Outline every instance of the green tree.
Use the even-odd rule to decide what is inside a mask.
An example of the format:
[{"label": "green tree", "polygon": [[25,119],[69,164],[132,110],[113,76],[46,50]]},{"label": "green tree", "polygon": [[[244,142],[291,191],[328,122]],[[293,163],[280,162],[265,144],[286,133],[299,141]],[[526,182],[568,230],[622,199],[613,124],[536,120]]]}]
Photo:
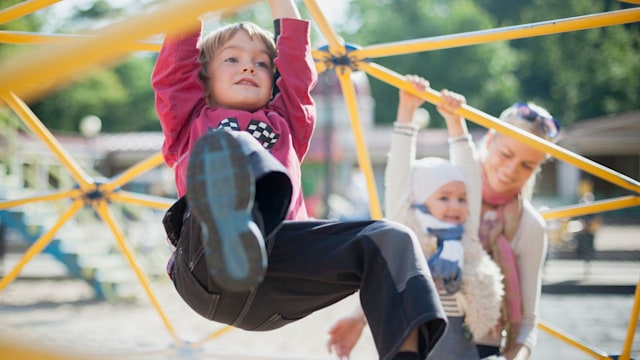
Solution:
[{"label": "green tree", "polygon": [[[465,94],[470,105],[493,115],[498,115],[502,109],[517,101],[532,100],[548,108],[565,126],[578,120],[637,109],[640,103],[640,44],[640,22],[587,30],[420,53],[382,58],[372,60],[399,73],[415,73],[425,76],[436,89],[447,88]],[[349,20],[340,28],[348,42],[363,46],[382,43],[453,34],[560,19],[617,10],[635,6],[612,0],[594,1],[570,0],[566,1],[538,0],[527,2],[507,2],[495,0],[454,0],[450,1],[436,0],[415,1],[405,0],[351,0]],[[373,96],[377,102],[376,122],[392,121],[397,103],[397,90],[374,79],[371,83]],[[436,116],[431,126],[441,127],[444,123]]]},{"label": "green tree", "polygon": [[[498,113],[504,103],[513,98],[519,91],[519,83],[513,74],[519,54],[504,43],[492,43],[481,45],[456,48],[382,58],[377,58],[372,60],[401,74],[413,73],[426,77],[435,89],[448,89],[465,94],[470,105],[492,114]],[[350,24],[345,25],[345,29],[358,29],[344,37],[349,41],[361,46],[431,37],[492,28],[494,24],[489,16],[471,0],[444,1],[440,0],[413,1],[409,0],[388,1],[382,0],[357,0],[350,4]],[[376,123],[386,123],[394,121],[398,97],[397,89],[374,79],[371,83],[373,97],[376,101]],[[444,127],[444,121],[432,111],[433,116],[430,127]]]},{"label": "green tree", "polygon": [[108,69],[97,70],[68,86],[59,89],[40,99],[31,105],[33,111],[49,129],[53,130],[71,132],[79,132],[79,121],[86,115],[96,115],[103,120],[103,131],[108,131],[113,128],[112,124],[105,119],[105,114],[123,104],[126,100],[123,87],[115,73]]},{"label": "green tree", "polygon": [[[612,26],[524,40],[521,45],[529,55],[523,58],[517,73],[530,86],[524,89],[525,95],[534,98],[548,92],[547,102],[559,119],[567,125],[579,120],[636,109],[640,104],[640,35],[638,24],[627,26]],[[556,2],[545,0],[535,0],[533,6],[544,7],[553,18],[571,17],[585,13],[596,13],[621,9],[620,3],[596,2],[586,2],[577,0],[565,1],[561,6]],[[534,12],[530,10],[522,14],[523,21],[530,21],[534,19]],[[543,54],[546,56],[534,56],[534,54]]]},{"label": "green tree", "polygon": [[[38,99],[29,105],[34,112],[51,131],[78,132],[79,121],[86,115],[96,115],[102,119],[104,132],[113,132],[155,130],[160,130],[154,107],[154,99],[150,84],[150,77],[155,58],[147,54],[135,54],[108,68],[97,68],[81,76],[76,80]],[[39,32],[46,27],[48,32],[73,33],[84,33],[88,27],[102,26],[127,14],[122,8],[114,7],[107,1],[99,0],[84,8],[76,8],[67,21],[50,18],[51,8],[46,8],[34,13],[2,25],[0,29],[16,31]],[[39,45],[14,45],[0,44],[0,62],[29,55]],[[0,10],[14,5],[20,1],[0,0]],[[8,111],[3,111],[2,120],[13,118]]]},{"label": "green tree", "polygon": [[155,61],[155,57],[148,54],[132,55],[132,57],[114,68],[114,70],[124,87],[126,95],[126,106],[111,110],[105,118],[110,119],[116,124],[118,129],[127,129],[130,131],[161,131],[160,125],[155,108],[154,99],[154,93],[150,83],[151,75]]},{"label": "green tree", "polygon": [[[447,88],[465,94],[470,105],[494,115],[515,101],[533,100],[548,108],[565,126],[579,120],[607,114],[637,109],[640,97],[640,23],[567,33],[382,58],[371,59],[401,74],[413,73],[425,76],[435,89]],[[489,29],[596,13],[634,6],[612,0],[593,2],[577,0],[562,1],[536,0],[529,2],[508,2],[493,0],[421,0],[351,0],[348,20],[337,29],[350,44],[363,46]],[[88,113],[102,117],[104,131],[159,130],[153,103],[153,95],[149,82],[154,57],[146,54],[136,54],[110,68],[97,70],[31,105],[50,128],[56,130],[77,131],[78,121]],[[114,8],[106,0],[99,0],[88,8],[80,8],[70,21],[58,26],[61,32],[82,32],[81,28],[127,14],[122,9]],[[376,123],[393,122],[397,103],[397,89],[374,79],[371,83],[373,96],[376,101]],[[40,11],[0,26],[2,30],[37,31],[51,22],[46,11]],[[10,58],[28,53],[34,46],[0,44],[0,64]],[[269,14],[263,4],[242,9],[242,19],[248,15],[264,26],[270,26]],[[15,0],[0,0],[0,8],[5,9],[20,2]],[[444,126],[437,114],[432,120],[432,127]],[[314,31],[316,42],[321,37]]]},{"label": "green tree", "polygon": [[[102,132],[121,132],[151,130],[160,130],[155,111],[153,94],[150,84],[150,78],[155,58],[147,54],[131,54],[133,55],[107,68],[97,68],[73,82],[47,95],[31,105],[34,111],[51,130],[77,132],[80,120],[86,115],[96,115],[102,119]],[[84,33],[84,29],[97,23],[105,24],[114,19],[122,16],[126,13],[122,8],[112,7],[108,1],[100,0],[85,8],[77,8],[68,23],[63,23],[59,31],[66,33]]]},{"label": "green tree", "polygon": [[[23,31],[32,31],[40,29],[44,22],[44,20],[42,16],[34,14],[30,14],[30,15],[22,17],[4,24],[0,24],[0,30]],[[27,49],[22,49],[18,46],[0,43],[0,64],[7,59],[16,54]],[[0,11],[11,7],[21,2],[18,0],[0,0]]]},{"label": "green tree", "polygon": [[[511,41],[511,45],[521,54],[515,74],[521,81],[523,98],[535,101],[546,107],[565,125],[569,125],[575,121],[637,109],[640,103],[640,23],[625,25],[619,25]],[[609,0],[595,2],[591,1],[569,0],[560,2],[548,0],[537,0],[529,2],[519,2],[503,7],[504,2],[493,0],[484,0],[479,2],[488,11],[503,8],[508,10],[496,13],[497,26],[505,26],[538,22],[580,16],[622,9],[631,5]]]}]

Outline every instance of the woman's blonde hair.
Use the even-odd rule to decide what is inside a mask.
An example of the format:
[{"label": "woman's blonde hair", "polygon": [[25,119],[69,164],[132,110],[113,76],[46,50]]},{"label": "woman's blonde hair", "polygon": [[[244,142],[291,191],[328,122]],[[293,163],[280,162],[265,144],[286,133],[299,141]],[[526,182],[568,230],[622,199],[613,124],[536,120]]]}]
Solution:
[{"label": "woman's blonde hair", "polygon": [[[557,138],[557,132],[559,132],[559,127],[548,111],[544,108],[531,102],[526,103],[517,103],[504,110],[500,115],[499,119],[509,124],[531,133],[550,142],[554,142]],[[527,119],[522,117],[521,110],[524,106],[529,111],[535,116]],[[557,127],[554,132],[550,132],[545,123],[543,123],[544,119],[554,122],[553,125]]]},{"label": "woman's blonde hair", "polygon": [[256,37],[263,42],[266,47],[271,60],[274,71],[273,62],[277,54],[273,33],[251,22],[239,22],[226,25],[207,35],[202,37],[197,44],[200,54],[198,59],[201,64],[201,68],[199,72],[199,77],[205,88],[205,98],[208,102],[211,94],[211,90],[208,85],[210,76],[207,70],[209,63],[219,49],[223,46],[240,31],[246,31],[252,40]]}]

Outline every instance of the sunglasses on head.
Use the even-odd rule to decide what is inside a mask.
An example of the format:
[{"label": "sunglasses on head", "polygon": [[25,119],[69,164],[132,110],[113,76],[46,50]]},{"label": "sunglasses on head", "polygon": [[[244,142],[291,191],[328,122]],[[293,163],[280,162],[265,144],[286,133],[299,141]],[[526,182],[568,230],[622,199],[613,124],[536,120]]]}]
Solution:
[{"label": "sunglasses on head", "polygon": [[516,111],[517,117],[523,120],[534,123],[537,122],[539,123],[540,127],[547,136],[552,139],[556,138],[558,136],[560,129],[560,125],[555,118],[548,116],[540,114],[534,110],[526,103],[519,102],[519,103],[514,104]]}]

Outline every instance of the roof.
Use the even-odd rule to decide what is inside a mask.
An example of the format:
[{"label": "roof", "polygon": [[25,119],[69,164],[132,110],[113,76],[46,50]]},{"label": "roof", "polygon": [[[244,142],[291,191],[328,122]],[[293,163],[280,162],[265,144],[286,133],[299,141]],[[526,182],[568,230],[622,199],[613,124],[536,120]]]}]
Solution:
[{"label": "roof", "polygon": [[[629,112],[587,120],[576,123],[564,130],[558,144],[568,150],[585,156],[602,155],[640,155],[640,109]],[[153,153],[161,150],[164,135],[160,132],[132,132],[128,133],[101,133],[92,138],[65,134],[54,134],[65,149],[73,155],[89,151],[102,156],[109,154],[113,162],[119,154],[133,163],[141,160]],[[385,163],[390,143],[392,126],[364,127],[364,141],[373,163]],[[446,129],[422,129],[418,135],[417,146],[418,156],[433,156],[448,157],[448,149]],[[343,158],[357,160],[354,133],[349,129],[337,129],[332,141],[335,160]],[[324,149],[327,139],[323,134],[324,129],[321,127],[316,129],[307,160],[320,160],[325,158]],[[27,145],[31,152],[48,152],[47,146],[33,135],[20,133],[20,144]],[[477,141],[486,131],[472,131],[472,137]]]},{"label": "roof", "polygon": [[558,145],[582,155],[640,155],[640,110],[633,111],[619,114],[600,117],[578,122],[568,128],[564,133],[562,138],[558,141]]}]

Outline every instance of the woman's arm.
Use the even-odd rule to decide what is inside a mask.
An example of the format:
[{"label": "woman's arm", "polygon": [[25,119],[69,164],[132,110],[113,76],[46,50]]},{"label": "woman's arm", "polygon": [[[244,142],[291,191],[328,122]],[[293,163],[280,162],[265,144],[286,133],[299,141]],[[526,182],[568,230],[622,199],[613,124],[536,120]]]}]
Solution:
[{"label": "woman's arm", "polygon": [[530,351],[525,345],[521,344],[516,344],[511,348],[506,351],[504,355],[506,360],[525,360],[529,359],[531,353]]},{"label": "woman's arm", "polygon": [[337,355],[341,359],[349,358],[351,352],[359,339],[366,324],[366,319],[361,307],[359,306],[349,315],[338,320],[329,331],[330,337],[327,344],[328,351]]},{"label": "woman's arm", "polygon": [[529,203],[525,202],[518,230],[512,241],[512,245],[518,260],[518,268],[520,275],[523,315],[519,333],[516,339],[516,346],[509,353],[513,358],[506,359],[521,359],[515,356],[524,350],[533,349],[537,341],[537,327],[538,310],[541,291],[542,273],[542,268],[547,247],[547,238],[544,220]]}]

